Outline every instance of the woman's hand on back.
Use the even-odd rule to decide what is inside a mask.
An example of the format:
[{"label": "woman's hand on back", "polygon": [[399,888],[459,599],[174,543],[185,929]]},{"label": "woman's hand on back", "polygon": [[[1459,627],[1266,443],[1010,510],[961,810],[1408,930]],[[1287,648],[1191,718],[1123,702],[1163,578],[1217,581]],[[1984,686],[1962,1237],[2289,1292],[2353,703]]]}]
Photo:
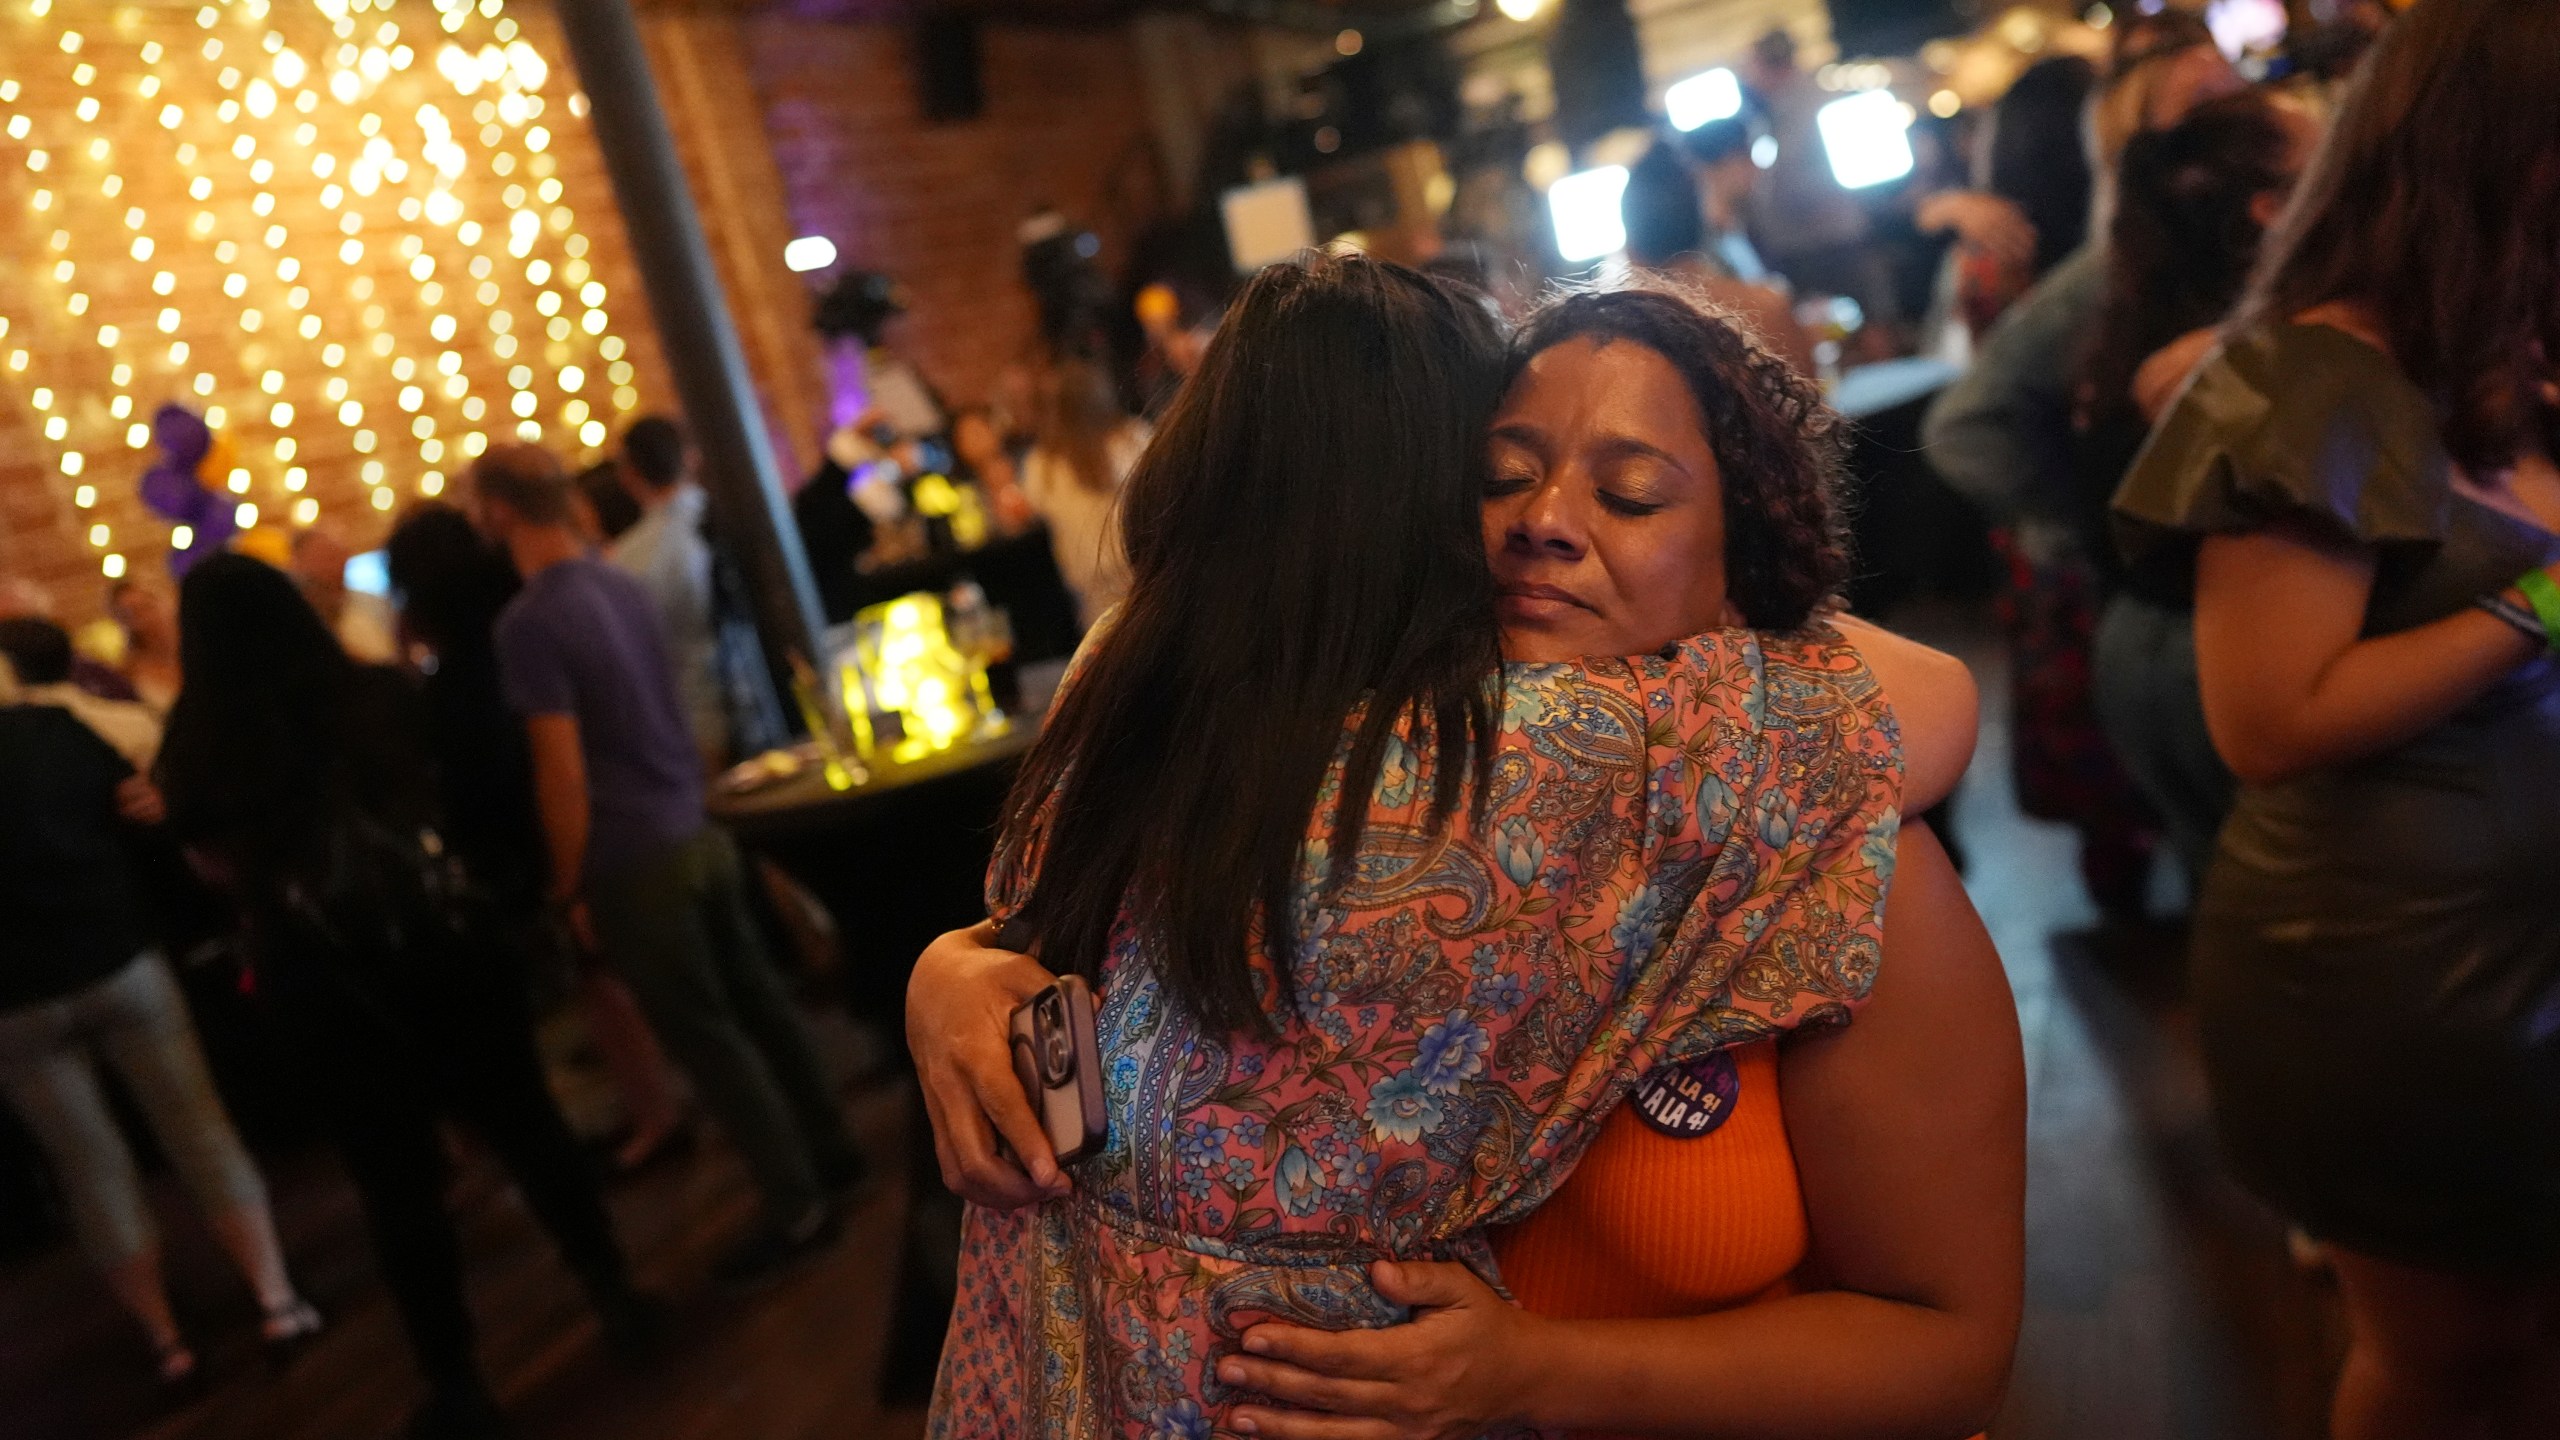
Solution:
[{"label": "woman's hand on back", "polygon": [[1841,615],[1832,620],[1865,659],[1893,708],[1901,731],[1906,777],[1901,811],[1907,816],[1920,815],[1945,800],[1962,780],[1974,752],[1979,720],[1979,690],[1963,661],[1851,616]]},{"label": "woman's hand on back", "polygon": [[[1051,983],[1053,977],[1031,956],[994,948],[994,926],[983,923],[938,937],[917,960],[907,991],[907,1035],[934,1134],[937,1158],[945,1185],[969,1202],[1010,1210],[1067,1192],[1068,1185],[1013,1067],[1009,1025],[1013,1010]],[[1013,1151],[1010,1157],[997,1150],[997,1136]]]},{"label": "woman's hand on back", "polygon": [[1236,1431],[1277,1440],[1460,1440],[1521,1416],[1527,1409],[1526,1383],[1538,1373],[1536,1335],[1544,1322],[1509,1303],[1461,1264],[1426,1262],[1379,1262],[1370,1269],[1378,1293],[1415,1311],[1411,1322],[1386,1329],[1328,1332],[1275,1322],[1254,1326],[1243,1334],[1244,1354],[1223,1358],[1217,1367],[1221,1380],[1295,1409],[1239,1405],[1232,1422]]}]

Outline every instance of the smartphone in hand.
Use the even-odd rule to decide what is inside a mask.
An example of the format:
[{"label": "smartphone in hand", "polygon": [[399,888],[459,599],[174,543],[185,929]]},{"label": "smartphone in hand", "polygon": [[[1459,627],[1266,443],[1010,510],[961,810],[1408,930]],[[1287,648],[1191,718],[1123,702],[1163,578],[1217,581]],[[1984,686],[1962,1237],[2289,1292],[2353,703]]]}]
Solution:
[{"label": "smartphone in hand", "polygon": [[1065,976],[1047,986],[1011,1013],[1010,1032],[1014,1066],[1060,1165],[1072,1164],[1099,1148],[1106,1134],[1094,1001],[1090,987],[1078,976]]}]

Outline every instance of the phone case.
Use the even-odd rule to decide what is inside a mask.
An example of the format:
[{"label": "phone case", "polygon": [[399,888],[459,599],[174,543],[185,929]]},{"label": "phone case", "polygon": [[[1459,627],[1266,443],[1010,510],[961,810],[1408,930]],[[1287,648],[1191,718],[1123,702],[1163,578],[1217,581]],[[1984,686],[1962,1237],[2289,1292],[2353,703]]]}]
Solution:
[{"label": "phone case", "polygon": [[1081,978],[1066,975],[1014,1010],[1010,1024],[1014,1066],[1060,1164],[1073,1163],[1099,1147],[1107,1134],[1092,991]]}]

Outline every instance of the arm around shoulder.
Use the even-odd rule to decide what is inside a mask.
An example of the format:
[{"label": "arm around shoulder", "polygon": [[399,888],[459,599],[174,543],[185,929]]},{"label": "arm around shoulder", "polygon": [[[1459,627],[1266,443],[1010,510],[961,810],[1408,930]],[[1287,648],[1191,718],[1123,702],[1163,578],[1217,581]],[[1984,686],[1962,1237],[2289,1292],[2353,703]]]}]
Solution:
[{"label": "arm around shoulder", "polygon": [[1866,661],[1894,711],[1901,730],[1906,776],[1902,809],[1905,814],[1918,815],[1946,799],[1960,783],[1970,763],[1979,729],[1980,691],[1964,661],[1861,620],[1842,615],[1832,621]]}]

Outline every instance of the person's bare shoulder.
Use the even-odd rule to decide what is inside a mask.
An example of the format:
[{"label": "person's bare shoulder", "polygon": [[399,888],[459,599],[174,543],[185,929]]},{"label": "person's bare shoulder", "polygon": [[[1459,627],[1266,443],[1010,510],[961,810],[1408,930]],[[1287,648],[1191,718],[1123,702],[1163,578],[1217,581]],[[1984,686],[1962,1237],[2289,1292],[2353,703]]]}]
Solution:
[{"label": "person's bare shoulder", "polygon": [[1900,723],[1905,761],[1904,813],[1917,816],[1945,799],[1961,781],[1973,755],[1979,722],[1979,689],[1963,661],[1855,617],[1839,616],[1833,622],[1858,650],[1878,680]]}]

